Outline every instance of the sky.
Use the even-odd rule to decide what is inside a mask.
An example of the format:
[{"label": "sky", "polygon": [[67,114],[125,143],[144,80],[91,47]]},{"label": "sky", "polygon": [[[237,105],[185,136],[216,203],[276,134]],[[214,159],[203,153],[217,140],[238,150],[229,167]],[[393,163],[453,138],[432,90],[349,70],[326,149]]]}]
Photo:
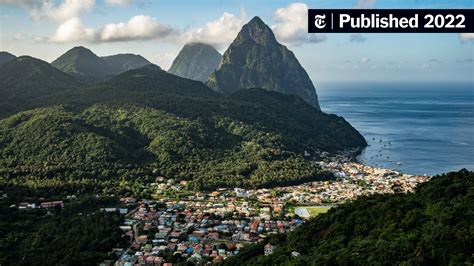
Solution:
[{"label": "sky", "polygon": [[100,56],[122,53],[139,54],[165,69],[169,68],[173,60],[185,43],[195,41],[209,43],[223,53],[245,23],[255,16],[261,17],[273,30],[278,40],[292,50],[315,84],[319,82],[434,82],[474,82],[474,33],[461,34],[453,33],[428,33],[382,34],[378,33],[356,34],[307,34],[307,8],[400,8],[404,9],[435,8],[449,9],[456,8],[474,8],[474,0],[320,0],[299,2],[279,0],[275,1],[199,0],[45,0],[0,0],[0,50],[18,55],[29,55],[50,62],[74,46],[85,46]]}]

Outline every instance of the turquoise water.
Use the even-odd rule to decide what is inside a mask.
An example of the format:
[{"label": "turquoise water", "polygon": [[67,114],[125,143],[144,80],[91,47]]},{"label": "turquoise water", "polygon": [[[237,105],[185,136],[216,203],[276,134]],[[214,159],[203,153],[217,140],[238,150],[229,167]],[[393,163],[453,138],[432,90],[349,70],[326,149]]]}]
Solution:
[{"label": "turquoise water", "polygon": [[363,134],[370,146],[365,149],[358,159],[370,165],[394,169],[413,174],[435,174],[467,168],[474,171],[474,85],[470,83],[444,84],[412,83],[388,84],[376,83],[333,84],[318,84],[318,93],[321,107],[324,112],[337,114],[342,116]]}]

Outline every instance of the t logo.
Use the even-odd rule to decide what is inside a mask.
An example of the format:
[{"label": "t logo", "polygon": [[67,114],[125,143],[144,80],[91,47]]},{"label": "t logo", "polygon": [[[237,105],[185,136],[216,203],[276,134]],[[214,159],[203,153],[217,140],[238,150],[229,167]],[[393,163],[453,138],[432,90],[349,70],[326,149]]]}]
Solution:
[{"label": "t logo", "polygon": [[325,19],[326,19],[326,15],[325,14],[323,15],[315,15],[315,19],[314,24],[316,28],[321,29],[325,28],[326,24]]}]

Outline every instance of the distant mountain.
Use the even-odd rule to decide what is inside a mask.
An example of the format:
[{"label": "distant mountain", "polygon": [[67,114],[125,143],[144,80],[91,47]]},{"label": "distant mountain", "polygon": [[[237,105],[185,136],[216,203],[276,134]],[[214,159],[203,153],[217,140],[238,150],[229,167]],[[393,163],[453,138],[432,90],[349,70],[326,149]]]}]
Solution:
[{"label": "distant mountain", "polygon": [[244,25],[236,38],[225,52],[217,69],[208,79],[207,84],[212,88],[226,95],[228,95],[240,89],[257,88],[261,88],[272,91],[288,94],[295,94],[319,110],[319,105],[316,91],[311,80],[292,52],[282,45],[278,43],[271,29],[258,17],[254,17],[248,24]]},{"label": "distant mountain", "polygon": [[0,73],[0,105],[0,117],[19,111],[28,109],[40,105],[40,99],[63,90],[69,90],[79,86],[75,79],[63,72],[53,67],[47,62],[28,56],[21,56],[13,60],[2,65]]},{"label": "distant mountain", "polygon": [[10,53],[4,51],[0,51],[0,65],[1,65],[7,62],[14,60],[16,57],[16,56]]},{"label": "distant mountain", "polygon": [[73,48],[62,55],[51,63],[51,65],[66,73],[82,75],[106,75],[111,74],[108,63],[103,59],[99,57],[90,50],[82,46],[78,46]]},{"label": "distant mountain", "polygon": [[129,70],[141,67],[151,63],[140,55],[128,54],[121,54],[103,57],[99,57],[90,50],[82,46],[78,46],[71,49],[51,63],[54,66],[60,70],[73,76],[79,81],[86,84],[99,83],[107,80],[114,76]]},{"label": "distant mountain", "polygon": [[2,71],[0,71],[0,80],[1,88],[3,89],[20,88],[18,87],[24,88],[28,85],[35,86],[35,89],[40,89],[43,87],[65,87],[77,85],[73,78],[65,73],[53,67],[48,63],[42,60],[28,56],[21,56],[9,62],[5,63],[2,67]]},{"label": "distant mountain", "polygon": [[109,66],[109,71],[113,74],[117,74],[122,73],[126,71],[139,68],[148,65],[153,64],[140,55],[130,54],[118,54],[116,55],[101,57],[106,61]]},{"label": "distant mountain", "polygon": [[208,44],[193,42],[195,43],[189,43],[185,45],[174,60],[172,65],[168,72],[175,75],[194,80],[201,81],[206,81],[211,73],[217,68],[222,56],[215,48]]}]

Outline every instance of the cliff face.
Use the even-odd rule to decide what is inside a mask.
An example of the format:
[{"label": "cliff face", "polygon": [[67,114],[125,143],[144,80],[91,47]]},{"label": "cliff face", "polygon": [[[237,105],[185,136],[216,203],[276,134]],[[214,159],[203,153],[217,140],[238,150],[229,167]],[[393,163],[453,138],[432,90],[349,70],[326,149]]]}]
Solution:
[{"label": "cliff face", "polygon": [[206,81],[211,73],[217,68],[222,56],[215,48],[210,45],[202,43],[187,43],[182,49],[174,61],[168,72],[175,75],[186,78],[199,81]]},{"label": "cliff face", "polygon": [[215,72],[211,74],[207,82],[208,86],[219,92],[228,95],[240,89],[258,88],[288,94],[295,94],[316,108],[320,110],[316,91],[313,84],[307,73],[300,64],[293,53],[277,41],[271,29],[258,17],[254,17],[248,24],[244,25],[236,38],[225,52],[219,65]]}]

